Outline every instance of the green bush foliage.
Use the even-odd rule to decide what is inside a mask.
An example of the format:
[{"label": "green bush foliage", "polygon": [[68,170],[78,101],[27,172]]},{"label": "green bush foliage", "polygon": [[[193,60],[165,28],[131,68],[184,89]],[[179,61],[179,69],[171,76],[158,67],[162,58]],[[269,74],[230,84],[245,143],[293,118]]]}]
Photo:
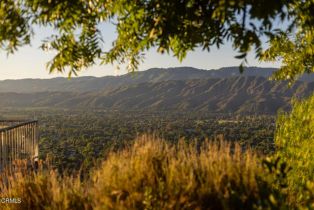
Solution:
[{"label": "green bush foliage", "polygon": [[303,101],[294,100],[291,113],[282,113],[278,115],[275,139],[275,143],[278,148],[277,155],[292,168],[288,175],[287,179],[290,193],[294,194],[291,198],[290,202],[295,202],[295,199],[300,202],[304,202],[307,200],[312,199],[310,202],[314,209],[314,199],[313,195],[314,189],[313,185],[314,179],[314,95]]}]

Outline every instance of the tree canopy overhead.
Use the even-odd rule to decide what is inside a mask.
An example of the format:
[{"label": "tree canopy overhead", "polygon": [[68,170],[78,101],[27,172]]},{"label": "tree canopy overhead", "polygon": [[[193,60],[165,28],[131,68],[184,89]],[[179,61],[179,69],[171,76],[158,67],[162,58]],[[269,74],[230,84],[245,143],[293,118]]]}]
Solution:
[{"label": "tree canopy overhead", "polygon": [[[232,42],[234,48],[238,53],[237,58],[244,60],[249,51],[254,50],[257,58],[268,61],[282,60],[282,68],[274,75],[276,79],[287,79],[294,81],[299,74],[314,72],[314,15],[314,0],[170,0],[32,0],[0,0],[0,47],[9,53],[14,53],[19,47],[29,44],[34,34],[32,29],[36,25],[52,27],[57,33],[45,39],[41,47],[45,50],[53,50],[57,52],[53,59],[48,63],[48,68],[51,72],[56,71],[75,73],[94,64],[99,60],[103,63],[126,63],[129,70],[135,70],[143,58],[146,50],[156,46],[159,53],[172,52],[180,60],[184,59],[187,52],[199,47],[209,51],[214,46],[219,47],[228,41]],[[98,25],[104,22],[111,22],[115,25],[118,35],[110,50],[106,51],[102,46],[102,35]],[[269,49],[262,49],[262,40],[266,39],[269,43]],[[277,27],[285,23],[286,28]]]}]

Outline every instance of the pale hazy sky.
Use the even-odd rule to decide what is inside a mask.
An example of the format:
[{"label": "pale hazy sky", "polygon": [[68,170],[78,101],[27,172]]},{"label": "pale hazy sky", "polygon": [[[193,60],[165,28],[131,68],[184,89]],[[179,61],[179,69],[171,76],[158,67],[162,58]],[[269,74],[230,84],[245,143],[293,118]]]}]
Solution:
[{"label": "pale hazy sky", "polygon": [[[51,52],[45,52],[40,49],[39,48],[41,41],[51,34],[53,30],[42,28],[36,28],[35,33],[36,35],[32,41],[32,45],[21,48],[14,54],[7,57],[6,52],[0,50],[0,80],[10,79],[31,78],[49,78],[62,76],[66,77],[67,73],[61,74],[59,73],[49,74],[46,68],[46,64],[53,56]],[[162,55],[156,52],[156,49],[152,49],[146,54],[146,58],[140,66],[139,70],[145,70],[154,67],[160,67],[164,68],[182,66],[190,66],[203,69],[214,69],[229,66],[236,66],[240,64],[241,60],[235,59],[236,52],[234,52],[230,44],[227,44],[218,50],[213,48],[211,52],[203,51],[199,49],[189,53],[185,60],[181,63],[171,55],[166,54]],[[98,77],[108,75],[113,75],[117,74],[114,67],[110,65],[103,65],[101,66],[95,66],[79,73],[79,76],[96,76]],[[105,47],[109,49],[115,36],[115,32],[113,26],[108,24],[104,24],[100,27],[105,41]],[[253,53],[248,57],[249,66],[272,67],[278,67],[280,63],[261,63],[255,59]],[[122,67],[118,74],[122,74],[126,73],[125,69]]]}]

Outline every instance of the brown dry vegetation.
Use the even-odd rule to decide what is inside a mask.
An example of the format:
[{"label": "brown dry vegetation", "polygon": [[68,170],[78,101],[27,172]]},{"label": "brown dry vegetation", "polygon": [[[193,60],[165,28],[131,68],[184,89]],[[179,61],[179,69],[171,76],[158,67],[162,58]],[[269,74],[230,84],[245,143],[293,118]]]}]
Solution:
[{"label": "brown dry vegetation", "polygon": [[170,145],[163,140],[150,136],[143,136],[138,138],[132,146],[119,152],[111,153],[103,163],[91,173],[89,177],[82,180],[75,176],[59,175],[52,170],[41,170],[36,174],[29,172],[23,173],[23,171],[2,175],[1,197],[21,198],[22,204],[1,204],[1,209],[140,209],[275,209],[283,207],[283,194],[275,190],[274,183],[275,177],[264,169],[259,158],[250,151],[243,152],[238,145],[231,145],[223,141],[218,141],[214,143],[206,142],[200,146],[196,144],[187,144],[181,141],[176,145]]}]

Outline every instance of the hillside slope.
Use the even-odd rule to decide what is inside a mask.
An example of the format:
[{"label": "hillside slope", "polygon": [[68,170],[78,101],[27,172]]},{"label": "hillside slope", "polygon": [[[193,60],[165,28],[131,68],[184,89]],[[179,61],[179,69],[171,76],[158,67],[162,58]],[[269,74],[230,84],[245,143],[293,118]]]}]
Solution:
[{"label": "hillside slope", "polygon": [[[171,68],[167,69],[155,68],[144,71],[126,74],[121,76],[107,76],[98,78],[94,77],[80,77],[69,80],[66,78],[42,79],[3,80],[5,81],[0,81],[0,92],[4,93],[9,92],[23,93],[46,92],[86,92],[117,88],[123,85],[128,85],[144,83],[154,83],[173,80],[184,80],[214,78],[228,78],[236,76],[240,76],[239,69],[238,67],[228,67],[215,70],[202,70],[189,67],[179,67],[177,68]],[[268,78],[276,68],[268,68],[248,67],[241,76],[254,76]],[[302,81],[314,81],[314,75],[306,75],[300,79]]]},{"label": "hillside slope", "polygon": [[79,93],[77,92],[51,92],[29,93],[0,93],[0,107],[51,107],[74,108],[93,108],[123,110],[160,110],[164,111],[171,110],[185,110],[219,112],[258,113],[275,113],[279,108],[288,109],[290,100],[293,96],[298,97],[302,97],[310,95],[314,89],[314,82],[297,82],[289,89],[286,82],[276,82],[270,81],[262,77],[249,76],[245,77],[241,76],[235,76],[237,77],[181,80],[174,80],[159,82],[149,82],[136,84],[124,85],[114,88],[97,91]]}]

